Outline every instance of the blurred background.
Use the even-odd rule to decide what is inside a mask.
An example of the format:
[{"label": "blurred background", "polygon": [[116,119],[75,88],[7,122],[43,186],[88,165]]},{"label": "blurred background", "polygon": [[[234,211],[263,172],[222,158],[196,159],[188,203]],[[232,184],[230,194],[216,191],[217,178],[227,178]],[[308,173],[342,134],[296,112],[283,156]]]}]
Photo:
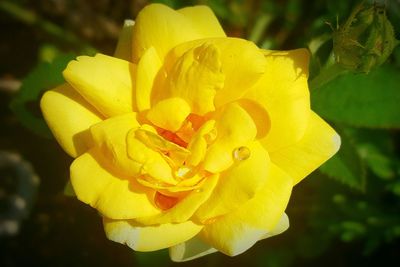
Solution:
[{"label": "blurred background", "polygon": [[[97,51],[111,55],[114,51],[124,19],[134,19],[140,9],[150,2],[161,2],[175,8],[197,4],[206,4],[212,8],[229,36],[235,36],[248,39],[265,49],[293,49],[301,47],[309,48],[313,55],[310,67],[310,78],[319,76],[327,66],[334,64],[331,38],[338,21],[342,25],[358,1],[332,0],[320,1],[298,0],[216,0],[180,1],[176,0],[154,1],[137,0],[123,1],[100,0],[94,1],[62,0],[0,0],[0,266],[178,266],[169,260],[167,251],[148,253],[134,252],[127,247],[107,240],[103,231],[100,218],[96,211],[63,192],[68,179],[71,160],[61,149],[52,137],[42,118],[38,103],[43,92],[63,82],[61,72],[69,60],[81,54],[93,55]],[[332,124],[342,136],[343,145],[338,155],[295,187],[287,211],[292,224],[284,234],[260,242],[243,254],[233,258],[217,253],[179,266],[344,266],[397,266],[400,243],[400,49],[396,47],[385,64],[372,70],[368,74],[351,72],[311,91],[313,109]],[[400,0],[388,0],[381,3],[386,5],[385,13],[391,22],[398,39],[400,31]],[[382,43],[392,42],[388,36],[382,35]]]}]

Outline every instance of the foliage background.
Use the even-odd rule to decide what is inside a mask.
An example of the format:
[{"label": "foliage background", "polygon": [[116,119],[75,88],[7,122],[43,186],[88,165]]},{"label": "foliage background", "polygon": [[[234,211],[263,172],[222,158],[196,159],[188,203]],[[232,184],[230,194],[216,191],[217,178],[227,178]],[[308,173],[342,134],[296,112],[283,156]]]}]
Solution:
[{"label": "foliage background", "polygon": [[[112,55],[123,19],[134,18],[139,10],[149,2],[162,2],[175,8],[195,4],[207,4],[214,10],[229,35],[243,37],[257,43],[260,47],[279,50],[307,47],[313,52],[311,67],[311,79],[333,62],[331,34],[332,30],[325,22],[336,25],[336,18],[343,22],[358,1],[331,0],[321,1],[294,0],[260,1],[254,0],[133,1],[23,0],[1,0],[0,8],[0,153],[12,153],[23,158],[11,167],[4,164],[4,158],[0,157],[0,266],[178,266],[169,261],[166,251],[150,253],[134,253],[127,247],[109,241],[105,238],[99,217],[94,210],[74,199],[64,196],[64,186],[68,179],[68,170],[71,160],[52,139],[39,111],[38,100],[43,92],[62,82],[61,71],[69,60],[80,54],[92,54],[97,51]],[[295,188],[287,210],[292,225],[286,233],[258,243],[245,254],[232,258],[217,253],[179,266],[376,266],[395,266],[400,248],[400,48],[396,48],[386,64],[367,74],[346,74],[321,87],[311,91],[313,109],[335,126],[341,135],[343,144],[340,153]],[[400,1],[386,0],[387,14],[393,24],[396,34],[400,33]],[[18,178],[22,169],[30,175],[34,171],[40,178],[40,186]],[[23,212],[10,211],[18,193],[27,201]],[[6,234],[4,221],[18,222],[19,228]]]}]

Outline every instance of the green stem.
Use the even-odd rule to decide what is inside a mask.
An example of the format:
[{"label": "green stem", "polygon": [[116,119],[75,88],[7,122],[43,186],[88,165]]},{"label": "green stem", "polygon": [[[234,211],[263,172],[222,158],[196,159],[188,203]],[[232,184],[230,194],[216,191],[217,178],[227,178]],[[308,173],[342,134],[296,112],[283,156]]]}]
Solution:
[{"label": "green stem", "polygon": [[315,90],[321,87],[332,80],[343,74],[347,73],[347,70],[343,68],[339,65],[338,64],[334,64],[330,66],[322,69],[320,73],[309,82],[309,86],[311,90]]},{"label": "green stem", "polygon": [[257,20],[249,36],[249,40],[255,42],[253,43],[257,43],[261,40],[262,36],[266,30],[273,20],[275,18],[271,15],[261,15]]},{"label": "green stem", "polygon": [[42,18],[35,13],[31,11],[25,9],[21,7],[17,4],[7,1],[0,1],[0,8],[3,12],[7,13],[20,21],[28,25],[36,26],[40,29],[48,34],[53,36],[61,40],[69,43],[73,45],[78,48],[88,50],[94,50],[90,45],[86,44],[80,40],[77,36],[70,32],[65,32],[62,28],[55,24]]}]

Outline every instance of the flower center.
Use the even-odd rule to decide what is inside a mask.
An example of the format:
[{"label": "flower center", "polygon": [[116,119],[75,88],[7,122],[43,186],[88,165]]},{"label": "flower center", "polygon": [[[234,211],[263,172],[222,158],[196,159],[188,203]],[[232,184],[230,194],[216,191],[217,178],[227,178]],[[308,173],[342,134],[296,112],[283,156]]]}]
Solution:
[{"label": "flower center", "polygon": [[167,210],[175,206],[179,200],[179,198],[165,195],[157,191],[154,198],[155,203],[157,206],[158,207],[163,210]]},{"label": "flower center", "polygon": [[186,178],[186,177],[192,170],[191,168],[184,166],[182,166],[178,168],[175,172],[175,176],[178,178],[182,179]]},{"label": "flower center", "polygon": [[157,128],[157,133],[165,139],[182,147],[187,148],[188,144],[197,130],[203,125],[206,120],[204,117],[194,114],[189,114],[178,131],[174,132],[165,129],[159,128]]},{"label": "flower center", "polygon": [[238,161],[242,161],[248,159],[250,157],[251,153],[249,148],[245,146],[241,146],[233,150],[233,158]]},{"label": "flower center", "polygon": [[159,129],[158,131],[159,135],[163,137],[164,139],[176,144],[182,147],[186,148],[188,144],[188,143],[181,139],[177,134],[177,133],[172,132],[164,129]]}]

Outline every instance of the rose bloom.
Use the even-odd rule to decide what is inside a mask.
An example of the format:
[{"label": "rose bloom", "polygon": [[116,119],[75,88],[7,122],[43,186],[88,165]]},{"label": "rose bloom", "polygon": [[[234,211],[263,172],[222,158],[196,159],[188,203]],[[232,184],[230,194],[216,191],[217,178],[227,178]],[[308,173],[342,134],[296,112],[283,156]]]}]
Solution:
[{"label": "rose bloom", "polygon": [[216,251],[232,256],[242,253],[260,240],[284,232],[289,224],[285,211],[293,186],[331,157],[340,147],[340,139],[333,129],[311,110],[307,83],[309,54],[307,50],[273,51],[259,49],[254,43],[242,39],[227,37],[211,10],[205,6],[188,7],[175,11],[164,5],[153,4],[144,8],[138,15],[135,23],[126,23],[114,56],[98,54],[93,57],[81,56],[69,63],[63,73],[66,83],[45,93],[41,101],[41,107],[45,118],[56,139],[66,152],[75,159],[70,168],[71,183],[78,199],[98,210],[102,217],[106,235],[111,240],[125,244],[137,251],[151,251],[168,248],[173,261],[185,261]]}]

